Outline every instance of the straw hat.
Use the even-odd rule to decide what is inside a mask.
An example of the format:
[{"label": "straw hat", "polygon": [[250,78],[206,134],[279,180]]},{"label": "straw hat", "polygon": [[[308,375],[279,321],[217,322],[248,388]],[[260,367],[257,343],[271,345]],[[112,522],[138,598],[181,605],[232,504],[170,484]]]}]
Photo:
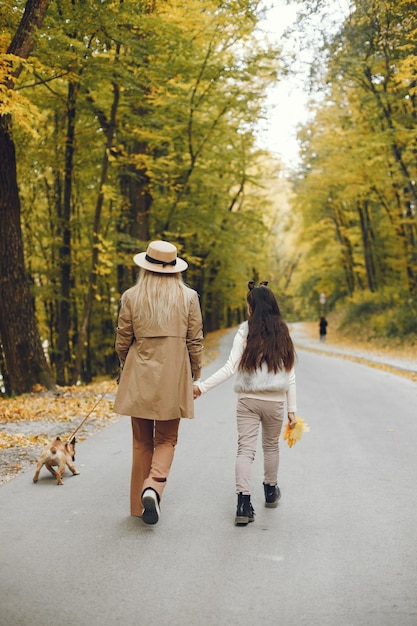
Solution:
[{"label": "straw hat", "polygon": [[138,266],[150,271],[160,273],[178,273],[183,271],[188,267],[188,263],[177,256],[177,250],[176,246],[166,241],[154,241],[149,244],[146,252],[139,253],[134,256],[133,259]]}]

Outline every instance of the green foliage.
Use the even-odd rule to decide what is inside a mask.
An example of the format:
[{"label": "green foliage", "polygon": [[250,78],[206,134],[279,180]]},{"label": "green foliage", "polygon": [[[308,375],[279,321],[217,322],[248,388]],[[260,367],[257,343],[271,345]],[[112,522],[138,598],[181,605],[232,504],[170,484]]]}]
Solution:
[{"label": "green foliage", "polygon": [[343,304],[343,315],[339,328],[348,330],[351,336],[357,335],[362,338],[365,328],[369,338],[395,338],[401,340],[406,338],[417,337],[417,303],[415,299],[409,297],[405,294],[390,288],[378,293],[363,292],[352,298]]},{"label": "green foliage", "polygon": [[[417,16],[413,4],[404,0],[396,3],[379,0],[370,4],[360,0],[351,4],[350,13],[331,38],[322,40],[325,62],[314,76],[320,97],[312,107],[313,117],[300,132],[302,164],[296,180],[294,205],[303,223],[298,238],[307,264],[298,266],[292,287],[299,298],[298,310],[310,313],[322,290],[328,295],[328,308],[348,297],[361,299],[363,293],[376,295],[364,299],[362,306],[375,306],[395,284],[399,316],[390,322],[391,333],[413,332],[412,316],[408,302],[417,296],[417,200],[415,184],[417,173],[415,154],[417,137],[415,87],[415,72]],[[307,1],[305,8],[309,19],[316,13],[317,7]],[[362,312],[359,306],[352,309],[353,316]]]},{"label": "green foliage", "polygon": [[[246,292],[246,284],[256,271],[267,279],[276,274],[280,256],[276,254],[272,263],[265,259],[265,250],[274,248],[275,233],[268,225],[271,204],[263,179],[272,159],[257,150],[255,142],[256,119],[261,113],[267,86],[277,78],[279,52],[264,42],[257,31],[258,1],[241,0],[219,3],[214,0],[154,3],[128,1],[104,3],[93,0],[77,3],[61,0],[50,5],[33,55],[25,64],[13,90],[3,94],[2,104],[13,116],[27,273],[32,283],[41,336],[49,342],[50,358],[62,385],[80,375],[84,381],[103,373],[115,373],[114,334],[119,294],[134,282],[137,269],[131,257],[154,237],[172,240],[190,264],[185,280],[200,292],[206,331],[239,321]],[[4,52],[17,22],[5,11],[7,32],[0,41]],[[77,372],[76,353],[80,346],[84,349],[81,373]],[[92,291],[91,316],[87,306]],[[88,315],[85,344],[83,332]]]}]

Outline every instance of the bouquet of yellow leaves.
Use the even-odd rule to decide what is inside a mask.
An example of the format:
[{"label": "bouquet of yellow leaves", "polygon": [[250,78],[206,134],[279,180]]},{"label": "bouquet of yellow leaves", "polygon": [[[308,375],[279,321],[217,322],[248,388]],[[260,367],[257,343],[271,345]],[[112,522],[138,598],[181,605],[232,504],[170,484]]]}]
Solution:
[{"label": "bouquet of yellow leaves", "polygon": [[309,426],[305,423],[303,419],[299,417],[296,417],[296,425],[291,429],[289,423],[286,424],[284,435],[284,440],[287,440],[288,446],[291,448],[297,441],[301,439],[302,433],[310,431]]}]

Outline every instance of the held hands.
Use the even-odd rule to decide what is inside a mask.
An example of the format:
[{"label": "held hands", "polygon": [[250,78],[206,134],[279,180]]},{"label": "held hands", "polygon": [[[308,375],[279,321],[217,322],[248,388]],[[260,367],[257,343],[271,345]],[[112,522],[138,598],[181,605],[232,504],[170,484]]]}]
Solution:
[{"label": "held hands", "polygon": [[201,397],[201,391],[197,385],[193,385],[193,395],[194,399],[197,399],[200,395]]}]

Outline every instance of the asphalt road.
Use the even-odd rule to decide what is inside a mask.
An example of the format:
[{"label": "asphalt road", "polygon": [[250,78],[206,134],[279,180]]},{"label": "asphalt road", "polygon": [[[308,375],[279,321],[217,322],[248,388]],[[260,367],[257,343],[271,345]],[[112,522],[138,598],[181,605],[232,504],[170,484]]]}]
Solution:
[{"label": "asphalt road", "polygon": [[[261,448],[253,467],[253,494],[256,522],[246,527],[235,527],[234,463],[236,442],[235,399],[231,380],[197,400],[195,421],[182,420],[179,442],[158,525],[150,527],[129,516],[130,421],[126,417],[78,445],[76,466],[82,474],[74,477],[67,471],[61,488],[43,468],[38,484],[32,484],[33,470],[0,487],[0,626],[222,626],[227,624],[301,626],[417,626],[417,384],[405,378],[344,359],[299,349],[297,366],[298,412],[312,429],[291,449],[281,441],[280,485],[283,495],[277,510],[263,507]],[[224,337],[219,359],[204,371],[206,376],[225,361],[233,334]]]}]

